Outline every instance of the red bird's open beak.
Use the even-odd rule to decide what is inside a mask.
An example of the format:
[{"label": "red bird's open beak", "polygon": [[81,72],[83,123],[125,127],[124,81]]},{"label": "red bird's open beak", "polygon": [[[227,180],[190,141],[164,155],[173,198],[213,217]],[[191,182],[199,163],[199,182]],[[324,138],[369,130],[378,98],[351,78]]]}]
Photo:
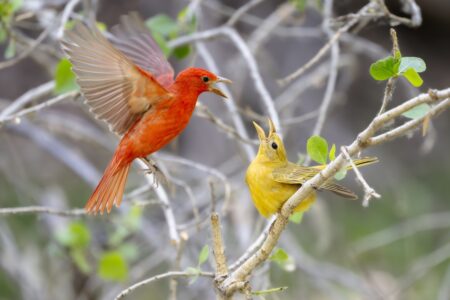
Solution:
[{"label": "red bird's open beak", "polygon": [[222,77],[217,77],[217,80],[216,80],[210,84],[209,88],[209,92],[210,91],[224,98],[228,98],[227,97],[224,92],[223,92],[218,88],[215,85],[215,84],[220,83],[224,83],[231,84],[232,82],[232,81],[226,78]]}]

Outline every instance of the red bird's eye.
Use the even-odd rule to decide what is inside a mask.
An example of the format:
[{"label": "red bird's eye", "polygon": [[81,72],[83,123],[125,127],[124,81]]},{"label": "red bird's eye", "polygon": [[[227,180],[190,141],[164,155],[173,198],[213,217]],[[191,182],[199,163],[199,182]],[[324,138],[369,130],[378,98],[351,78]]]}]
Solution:
[{"label": "red bird's eye", "polygon": [[205,76],[202,76],[202,81],[206,83],[209,82],[209,77]]}]

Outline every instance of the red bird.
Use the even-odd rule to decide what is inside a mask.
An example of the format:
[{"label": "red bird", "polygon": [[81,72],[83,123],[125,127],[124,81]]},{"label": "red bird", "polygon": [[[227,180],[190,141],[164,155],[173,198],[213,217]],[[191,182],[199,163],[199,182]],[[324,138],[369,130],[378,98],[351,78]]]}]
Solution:
[{"label": "red bird", "polygon": [[105,210],[109,213],[113,205],[119,206],[122,200],[127,177],[132,161],[137,158],[145,158],[150,154],[162,148],[183,131],[191,117],[200,93],[209,91],[226,98],[225,94],[213,84],[221,82],[231,83],[231,81],[199,68],[188,68],[178,74],[175,80],[173,70],[142,21],[135,13],[121,17],[121,23],[112,28],[113,37],[108,41],[97,28],[90,30],[80,22],[76,23],[73,29],[66,32],[62,41],[62,47],[72,64],[80,89],[92,111],[97,117],[107,122],[111,130],[122,136],[118,147],[101,180],[85,206],[86,212],[96,214]]}]

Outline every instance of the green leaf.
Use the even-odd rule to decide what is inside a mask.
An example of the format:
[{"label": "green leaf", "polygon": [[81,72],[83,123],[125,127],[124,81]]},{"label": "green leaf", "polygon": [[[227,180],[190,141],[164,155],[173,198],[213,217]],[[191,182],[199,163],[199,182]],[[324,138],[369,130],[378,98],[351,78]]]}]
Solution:
[{"label": "green leaf", "polygon": [[64,58],[60,60],[56,67],[55,72],[55,85],[54,92],[58,94],[62,94],[68,92],[78,89],[78,85],[76,83],[76,78],[75,74],[71,70],[72,65],[70,61]]},{"label": "green leaf", "polygon": [[307,152],[310,157],[315,161],[322,164],[326,164],[327,160],[328,150],[328,145],[327,141],[323,138],[317,135],[310,137],[307,142]]},{"label": "green leaf", "polygon": [[333,144],[330,150],[329,155],[329,160],[332,161],[335,159],[336,146],[337,145]]},{"label": "green leaf", "polygon": [[397,59],[391,56],[390,56],[383,59],[377,61],[370,66],[370,73],[372,77],[376,80],[381,81],[386,80],[394,76],[397,76],[400,62],[399,59]]},{"label": "green leaf", "polygon": [[116,251],[111,251],[109,252],[104,252],[101,257],[99,263],[98,274],[101,278],[105,280],[116,281],[123,281],[127,278],[128,274],[128,266],[123,256],[120,252]]},{"label": "green leaf", "polygon": [[197,20],[195,14],[191,14],[189,20],[187,19],[188,17],[187,13],[189,9],[189,6],[187,6],[184,8],[178,13],[177,20],[179,24],[179,33],[181,31],[189,33],[195,32],[197,27]]},{"label": "green leaf", "polygon": [[132,243],[125,243],[121,245],[120,245],[117,251],[120,252],[127,261],[132,261],[138,258],[139,254],[139,249],[137,245]]},{"label": "green leaf", "polygon": [[280,267],[286,271],[291,272],[295,270],[295,262],[283,249],[279,248],[274,251],[274,253],[268,258],[271,260],[277,263]]},{"label": "green leaf", "polygon": [[302,220],[303,216],[303,212],[297,212],[293,213],[289,218],[289,221],[294,222],[292,223],[300,224]]},{"label": "green leaf", "polygon": [[165,57],[169,57],[171,53],[171,50],[168,45],[167,42],[164,37],[160,33],[154,32],[152,35],[155,41],[158,45],[159,47],[162,51],[165,56]]},{"label": "green leaf", "polygon": [[181,60],[182,59],[186,58],[191,52],[192,47],[189,45],[183,45],[185,46],[180,46],[174,49],[173,52],[173,53],[176,58]]},{"label": "green leaf", "polygon": [[178,25],[173,19],[168,16],[164,14],[158,14],[146,20],[146,25],[153,33],[157,33],[165,37],[167,37],[177,33],[178,31]]},{"label": "green leaf", "polygon": [[296,7],[299,12],[304,12],[306,7],[307,1],[308,0],[290,0],[291,3]]},{"label": "green leaf", "polygon": [[7,33],[2,23],[0,21],[0,44],[4,42],[5,41],[7,37]]},{"label": "green leaf", "polygon": [[406,71],[410,68],[414,69],[416,72],[420,73],[425,71],[426,69],[426,65],[423,59],[416,57],[402,57],[400,61],[400,63],[398,71],[400,73],[402,73]]},{"label": "green leaf", "polygon": [[0,2],[0,19],[2,22],[0,23],[8,23],[11,16],[14,10],[13,4],[9,1],[4,1]]},{"label": "green leaf", "polygon": [[71,256],[74,262],[77,267],[82,273],[87,274],[91,272],[91,266],[87,260],[86,258],[85,251],[82,249],[78,248],[71,250]]},{"label": "green leaf", "polygon": [[16,52],[16,44],[14,40],[12,39],[11,39],[8,45],[8,46],[5,51],[4,55],[5,59],[10,59],[14,57]]},{"label": "green leaf", "polygon": [[199,267],[201,265],[208,259],[210,250],[208,245],[205,245],[202,249],[198,257],[198,263]]},{"label": "green leaf", "polygon": [[419,87],[423,84],[423,80],[419,74],[412,68],[408,68],[404,73],[401,74],[415,87]]},{"label": "green leaf", "polygon": [[341,180],[345,178],[347,173],[347,169],[345,167],[343,168],[336,173],[334,177],[337,180]]},{"label": "green leaf", "polygon": [[193,284],[198,278],[199,275],[201,271],[199,268],[189,267],[184,271],[192,275],[191,280],[190,278],[189,284]]},{"label": "green leaf", "polygon": [[140,228],[141,224],[143,211],[142,207],[137,206],[133,206],[130,210],[125,216],[122,223],[125,226],[129,229],[133,231],[137,230]]},{"label": "green leaf", "polygon": [[14,12],[21,8],[23,4],[23,0],[10,0],[9,2],[11,3],[12,7],[12,9]]},{"label": "green leaf", "polygon": [[115,247],[119,246],[123,241],[125,238],[129,236],[130,232],[130,230],[125,226],[118,226],[114,229],[116,230],[109,236],[108,243],[110,246]]},{"label": "green leaf", "polygon": [[432,108],[427,103],[423,103],[416,106],[402,114],[405,117],[412,119],[416,119],[424,117],[430,110]]},{"label": "green leaf", "polygon": [[96,24],[97,30],[98,28],[100,32],[106,32],[107,29],[107,25],[105,23],[101,22],[98,22],[97,20]]},{"label": "green leaf", "polygon": [[89,245],[91,238],[90,232],[86,225],[80,222],[72,222],[68,227],[63,229],[56,232],[56,238],[59,243],[65,246],[72,248],[81,248],[79,249],[85,248]]},{"label": "green leaf", "polygon": [[289,259],[289,255],[282,249],[281,248],[277,248],[274,252],[269,258],[271,260],[277,262],[284,262],[288,260]]}]

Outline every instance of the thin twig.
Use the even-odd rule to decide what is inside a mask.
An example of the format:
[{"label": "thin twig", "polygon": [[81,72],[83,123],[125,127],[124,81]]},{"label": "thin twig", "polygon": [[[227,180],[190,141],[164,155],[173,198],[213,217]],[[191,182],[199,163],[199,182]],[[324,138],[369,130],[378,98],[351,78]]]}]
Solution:
[{"label": "thin twig", "polygon": [[[165,190],[162,185],[159,185],[154,189],[162,205],[161,206],[163,210],[165,216],[169,231],[169,236],[171,241],[174,245],[178,245],[179,241],[179,235],[177,229],[176,219],[170,204],[169,198]],[[146,179],[148,184],[153,185],[155,180],[153,174],[146,174]],[[145,161],[141,159],[138,159],[137,162],[143,169],[147,169],[147,165]]]},{"label": "thin twig", "polygon": [[382,134],[372,137],[368,140],[368,144],[374,146],[394,139],[404,135],[416,128],[423,123],[425,119],[435,116],[439,114],[450,107],[450,99],[447,99],[431,108],[429,112],[423,117],[411,120],[397,127]]},{"label": "thin twig", "polygon": [[188,277],[195,276],[208,277],[213,278],[214,274],[210,272],[204,272],[192,273],[188,272],[172,271],[173,272],[169,272],[151,277],[145,280],[139,282],[129,287],[118,294],[114,299],[114,300],[118,300],[122,299],[136,289],[154,282],[158,280],[170,277]]},{"label": "thin twig", "polygon": [[341,27],[317,53],[314,57],[310,59],[307,63],[297,70],[291,74],[287,76],[282,79],[278,80],[279,85],[284,86],[288,84],[300,76],[306,71],[308,70],[322,58],[326,54],[333,44],[338,41],[342,34],[346,32],[360,20],[366,12],[374,7],[373,1],[369,3],[362,8],[361,8],[357,14],[355,14],[355,18],[353,18],[345,25]]},{"label": "thin twig", "polygon": [[61,39],[63,37],[65,26],[69,18],[76,6],[80,1],[81,0],[70,0],[66,5],[61,15],[61,18],[60,25],[56,33],[56,35],[57,39]]},{"label": "thin twig", "polygon": [[0,216],[20,215],[31,214],[49,214],[58,216],[69,217],[74,217],[86,215],[84,209],[74,209],[68,210],[58,209],[50,207],[38,206],[29,206],[27,207],[4,208],[0,208]]},{"label": "thin twig", "polygon": [[227,26],[233,26],[238,22],[241,17],[254,7],[266,0],[252,0],[248,2],[235,11],[226,23]]},{"label": "thin twig", "polygon": [[72,99],[78,95],[78,91],[74,91],[68,93],[57,96],[46,101],[31,107],[22,110],[16,113],[12,114],[9,115],[3,118],[0,118],[0,126],[8,122],[17,120],[24,116],[41,110],[45,108],[49,107],[58,103],[66,100],[67,99]]},{"label": "thin twig", "polygon": [[[324,96],[321,105],[319,109],[319,114],[315,125],[313,131],[312,135],[320,135],[326,119],[329,106],[330,106],[331,102],[335,89],[338,71],[339,57],[339,44],[337,40],[331,47],[331,53],[329,75],[327,84]],[[324,16],[323,26],[325,31],[330,39],[333,37],[333,33],[329,26],[329,21],[332,16],[332,10],[333,2],[334,1],[330,0],[325,1]],[[310,163],[308,161],[306,164]]]},{"label": "thin twig", "polygon": [[244,143],[250,144],[251,145],[255,145],[259,144],[256,140],[252,140],[243,136],[241,136],[239,132],[230,126],[224,123],[224,121],[212,113],[206,106],[199,102],[197,102],[196,109],[196,115],[200,117],[204,118],[210,121],[214,124],[221,130],[225,132],[232,137]]},{"label": "thin twig", "polygon": [[214,212],[211,215],[211,228],[212,232],[213,250],[214,255],[216,263],[216,277],[220,277],[225,276],[228,274],[227,264],[225,254],[223,241],[221,232],[219,215]]},{"label": "thin twig", "polygon": [[[235,127],[237,132],[241,137],[245,139],[250,139],[246,129],[243,121],[239,113],[237,113],[238,109],[236,104],[229,89],[225,85],[224,89],[225,93],[231,98],[225,104],[230,114]],[[208,49],[200,41],[196,45],[199,53],[202,57],[209,69],[214,73],[218,73],[219,69]],[[254,149],[249,145],[240,143],[239,145],[241,146],[246,156],[247,161],[250,162],[255,155]]]},{"label": "thin twig", "polygon": [[0,112],[0,120],[3,119],[16,112],[21,108],[25,106],[29,103],[37,100],[44,96],[50,94],[53,90],[55,85],[55,81],[50,81],[31,89],[26,92],[21,96],[14,101]]},{"label": "thin twig", "polygon": [[380,198],[382,196],[379,194],[371,187],[369,185],[362,175],[361,173],[348,153],[345,147],[341,147],[341,151],[344,155],[345,157],[352,167],[352,168],[355,173],[357,179],[362,186],[363,186],[364,192],[363,206],[366,207],[369,205],[369,202],[372,197],[376,198]]},{"label": "thin twig", "polygon": [[356,241],[354,245],[351,247],[354,251],[353,252],[357,255],[379,248],[384,247],[399,240],[424,231],[443,229],[450,228],[450,211],[440,212],[417,216],[390,227],[366,236]]}]

